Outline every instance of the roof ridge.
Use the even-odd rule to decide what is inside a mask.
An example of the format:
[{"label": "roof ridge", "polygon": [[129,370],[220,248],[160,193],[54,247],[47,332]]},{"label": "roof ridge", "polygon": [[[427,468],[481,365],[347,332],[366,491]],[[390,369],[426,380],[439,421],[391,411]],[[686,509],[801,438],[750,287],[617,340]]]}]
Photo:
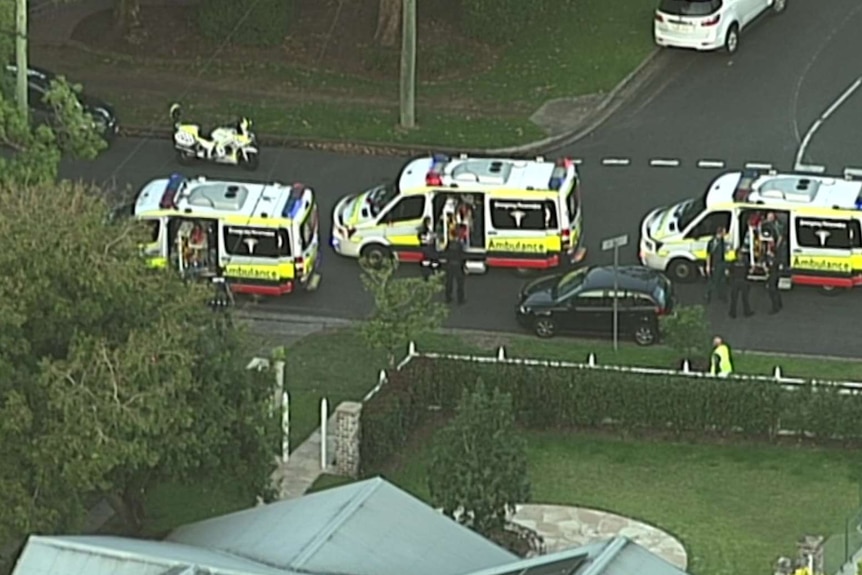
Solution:
[{"label": "roof ridge", "polygon": [[295,557],[288,567],[293,570],[301,569],[304,564],[311,560],[320,549],[345,522],[382,486],[387,483],[381,478],[377,477],[367,481],[366,485],[348,501],[316,535]]}]

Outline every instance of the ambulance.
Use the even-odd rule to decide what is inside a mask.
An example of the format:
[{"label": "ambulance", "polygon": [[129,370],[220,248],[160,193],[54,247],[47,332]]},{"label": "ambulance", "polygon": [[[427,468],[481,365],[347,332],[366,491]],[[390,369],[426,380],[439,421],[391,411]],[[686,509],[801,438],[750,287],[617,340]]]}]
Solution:
[{"label": "ambulance", "polygon": [[465,245],[467,271],[482,274],[489,266],[527,270],[555,268],[566,263],[575,263],[583,259],[586,251],[580,247],[582,231],[582,214],[578,172],[572,160],[547,161],[541,157],[530,160],[437,155],[410,160],[403,168],[395,181],[343,198],[334,208],[331,245],[338,254],[353,258],[366,258],[373,263],[393,256],[401,261],[416,262],[421,261],[421,248],[418,234],[424,219],[429,218],[436,233],[438,250],[443,250],[456,229]]},{"label": "ambulance", "polygon": [[150,236],[142,251],[150,266],[157,268],[171,267],[178,270],[186,277],[225,281],[232,292],[266,296],[279,296],[291,293],[300,288],[312,290],[318,286],[319,221],[318,208],[313,190],[301,184],[286,185],[211,180],[201,177],[190,179],[178,173],[167,178],[151,181],[138,193],[132,215],[149,228]]},{"label": "ambulance", "polygon": [[654,210],[645,217],[641,225],[640,260],[645,266],[666,272],[672,280],[681,282],[692,281],[700,275],[707,259],[707,244],[720,226],[727,231],[728,262],[744,256],[747,260],[751,279],[764,279],[766,275],[766,260],[775,256],[785,267],[779,286],[787,290],[793,285],[817,286],[829,292],[862,284],[862,183],[858,179],[862,174],[859,170],[847,169],[843,176],[834,176],[750,170],[725,173],[712,182],[703,196]]}]

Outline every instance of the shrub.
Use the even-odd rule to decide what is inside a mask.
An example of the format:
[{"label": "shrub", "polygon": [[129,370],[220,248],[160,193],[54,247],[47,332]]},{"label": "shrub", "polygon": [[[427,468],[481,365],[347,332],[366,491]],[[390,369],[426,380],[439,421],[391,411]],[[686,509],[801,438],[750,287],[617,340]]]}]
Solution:
[{"label": "shrub", "polygon": [[680,359],[685,359],[702,362],[709,357],[711,340],[710,327],[705,308],[699,304],[690,306],[680,306],[670,315],[661,317],[661,330],[663,342],[680,354]]},{"label": "shrub", "polygon": [[451,413],[465,389],[470,390],[480,378],[496,389],[511,396],[517,425],[533,430],[610,427],[625,432],[651,431],[704,437],[731,434],[760,439],[775,439],[779,430],[811,434],[814,441],[827,442],[840,438],[848,442],[858,442],[862,437],[862,429],[855,423],[862,418],[862,395],[846,395],[827,385],[813,385],[792,389],[767,381],[652,375],[606,369],[582,369],[422,359],[411,362],[403,371],[391,374],[390,380],[365,406],[362,417],[361,458],[363,476],[374,475],[393,454],[402,450],[415,430],[427,421],[428,414],[440,411]]},{"label": "shrub", "polygon": [[209,40],[241,45],[274,46],[281,44],[287,34],[294,12],[294,0],[204,0],[200,5],[198,11],[198,31]]}]

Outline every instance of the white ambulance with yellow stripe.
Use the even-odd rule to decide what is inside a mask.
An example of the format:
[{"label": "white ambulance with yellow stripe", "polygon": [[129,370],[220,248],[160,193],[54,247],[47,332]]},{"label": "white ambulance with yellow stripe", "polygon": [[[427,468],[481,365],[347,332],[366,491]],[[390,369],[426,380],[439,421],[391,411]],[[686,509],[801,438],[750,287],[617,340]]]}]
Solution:
[{"label": "white ambulance with yellow stripe", "polygon": [[438,239],[438,249],[444,249],[453,229],[457,226],[463,234],[469,272],[481,273],[488,267],[504,267],[520,269],[546,269],[582,260],[586,251],[581,247],[582,217],[579,179],[575,164],[570,160],[548,161],[540,157],[530,160],[498,158],[454,157],[438,154],[411,160],[403,168],[395,181],[343,198],[334,208],[331,245],[338,254],[353,258],[366,257],[372,262],[395,256],[400,261],[417,262],[421,260],[421,248],[418,234],[424,219],[429,217]]},{"label": "white ambulance with yellow stripe", "polygon": [[861,174],[856,170],[846,170],[843,177],[770,171],[747,170],[722,174],[712,182],[704,195],[652,211],[644,219],[641,226],[640,259],[645,266],[666,272],[672,280],[683,282],[695,280],[706,263],[708,243],[720,226],[727,231],[727,260],[734,261],[741,252],[748,259],[755,280],[762,263],[757,259],[768,247],[775,249],[774,255],[784,266],[783,288],[798,285],[818,286],[827,291],[862,285],[862,183],[857,179]]},{"label": "white ambulance with yellow stripe", "polygon": [[136,197],[133,216],[149,227],[152,241],[141,248],[151,267],[173,267],[188,277],[204,279],[223,277],[233,292],[267,296],[278,296],[291,293],[298,288],[315,289],[318,283],[319,225],[318,207],[313,190],[301,184],[286,185],[210,180],[202,177],[187,178],[180,174],[149,182]]}]

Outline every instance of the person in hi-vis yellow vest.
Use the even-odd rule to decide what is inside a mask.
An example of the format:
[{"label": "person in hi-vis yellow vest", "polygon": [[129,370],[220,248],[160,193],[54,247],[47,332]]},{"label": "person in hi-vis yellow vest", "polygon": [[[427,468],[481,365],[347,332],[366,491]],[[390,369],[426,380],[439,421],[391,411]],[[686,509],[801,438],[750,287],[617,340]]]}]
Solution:
[{"label": "person in hi-vis yellow vest", "polygon": [[714,348],[711,355],[710,362],[710,374],[719,377],[727,377],[733,372],[733,368],[730,350],[727,344],[723,341],[721,337],[716,336],[713,341]]}]

